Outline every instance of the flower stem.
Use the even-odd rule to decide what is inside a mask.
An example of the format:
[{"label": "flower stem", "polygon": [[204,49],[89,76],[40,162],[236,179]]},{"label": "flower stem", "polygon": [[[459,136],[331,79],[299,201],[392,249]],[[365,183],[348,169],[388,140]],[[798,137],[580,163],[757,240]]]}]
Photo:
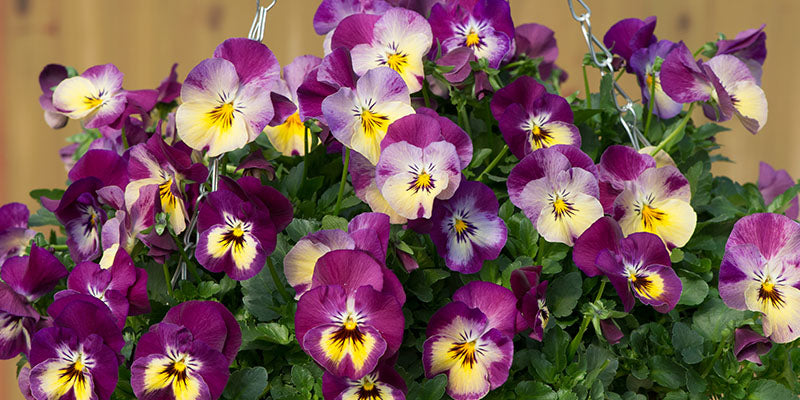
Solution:
[{"label": "flower stem", "polygon": [[426,108],[430,108],[430,100],[428,90],[429,92],[429,84],[427,80],[423,80],[423,86],[422,91],[424,102]]},{"label": "flower stem", "polygon": [[306,125],[304,132],[304,145],[303,166],[303,170],[301,183],[306,181],[307,173],[308,156],[309,150],[309,143],[308,141],[310,130]]},{"label": "flower stem", "polygon": [[125,130],[125,129],[124,125],[121,129],[121,138],[124,150],[129,148],[129,146]]},{"label": "flower stem", "polygon": [[479,181],[493,169],[499,162],[509,149],[508,145],[504,145],[504,146],[501,150],[497,155],[477,178],[476,181]]},{"label": "flower stem", "polygon": [[174,298],[174,293],[172,287],[171,280],[167,264],[166,263],[162,265],[164,276],[165,282],[169,296]]},{"label": "flower stem", "polygon": [[49,243],[48,248],[55,251],[64,251],[68,250],[68,247],[65,243],[64,245],[58,244],[50,244]]},{"label": "flower stem", "polygon": [[706,367],[701,375],[701,378],[705,378],[712,369],[714,365],[720,357],[728,340],[728,336],[725,336],[720,342],[710,362]]},{"label": "flower stem", "polygon": [[681,121],[670,134],[659,143],[659,145],[650,153],[653,157],[660,151],[665,148],[667,144],[673,140],[683,131],[691,116],[695,103],[692,103]]},{"label": "flower stem", "polygon": [[[568,349],[568,360],[570,360],[574,357],[578,347],[589,324],[594,316],[584,315],[579,331],[570,343]],[[603,279],[595,299],[596,303],[602,296],[606,283],[605,279]]]},{"label": "flower stem", "polygon": [[583,65],[582,68],[584,84],[585,89],[586,103],[587,108],[591,109],[592,108],[591,99],[591,95],[589,86],[588,77],[586,69],[586,65]]},{"label": "flower stem", "polygon": [[333,215],[338,217],[341,205],[349,167],[350,157],[351,148],[346,148],[346,152],[344,164],[340,184],[338,194]]},{"label": "flower stem", "polygon": [[651,123],[654,110],[654,106],[655,102],[654,100],[655,86],[655,75],[653,78],[653,82],[650,89],[650,95],[648,107],[648,113],[644,132],[644,136],[647,137],[648,133]]},{"label": "flower stem", "polygon": [[292,297],[288,293],[285,288],[283,284],[280,280],[270,257],[267,257],[267,264],[270,271],[271,276],[276,287],[279,292],[284,299],[287,303],[292,301]]},{"label": "flower stem", "polygon": [[465,108],[462,104],[462,106],[458,107],[458,111],[459,119],[461,119],[463,126],[465,130],[470,136],[472,135],[472,131],[468,116]]}]

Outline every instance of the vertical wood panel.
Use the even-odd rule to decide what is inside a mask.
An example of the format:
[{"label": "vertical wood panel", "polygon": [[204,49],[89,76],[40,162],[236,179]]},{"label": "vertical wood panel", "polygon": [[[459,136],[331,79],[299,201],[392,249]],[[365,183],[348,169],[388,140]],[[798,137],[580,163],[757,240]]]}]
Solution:
[{"label": "vertical wood panel", "polygon": [[[154,88],[167,74],[173,62],[178,62],[181,79],[202,59],[210,56],[215,46],[227,37],[247,35],[255,9],[253,0],[149,0],[127,1],[75,0],[67,2],[22,0],[8,0],[0,5],[2,32],[0,76],[0,202],[23,201],[32,205],[26,193],[38,187],[64,187],[66,176],[57,154],[66,137],[77,131],[78,124],[72,120],[64,130],[52,131],[44,124],[38,102],[38,73],[46,63],[55,62],[73,66],[81,71],[93,65],[114,62],[125,74],[124,86],[129,89]],[[765,66],[763,85],[770,103],[770,119],[764,130],[756,136],[749,135],[736,120],[724,124],[733,130],[720,136],[726,154],[737,163],[716,166],[715,171],[742,180],[756,179],[758,160],[769,160],[775,167],[788,169],[795,178],[800,178],[800,132],[795,121],[796,95],[800,90],[796,66],[800,64],[800,53],[794,31],[800,3],[791,0],[759,1],[742,0],[674,1],[589,0],[595,32],[601,36],[612,23],[621,18],[657,15],[659,19],[656,33],[660,38],[685,41],[693,50],[722,32],[730,36],[741,30],[767,23],[769,56]],[[515,24],[537,22],[551,27],[556,33],[560,49],[559,64],[572,75],[564,88],[565,93],[581,90],[580,63],[586,49],[577,23],[572,20],[565,1],[511,0]],[[265,43],[274,51],[283,66],[301,53],[321,54],[321,38],[314,34],[311,22],[318,0],[280,0],[268,16]],[[0,362],[0,391],[3,399],[17,400],[12,361]],[[631,96],[638,99],[640,94],[629,75],[625,86]],[[597,73],[592,75],[593,87],[597,87]]]}]

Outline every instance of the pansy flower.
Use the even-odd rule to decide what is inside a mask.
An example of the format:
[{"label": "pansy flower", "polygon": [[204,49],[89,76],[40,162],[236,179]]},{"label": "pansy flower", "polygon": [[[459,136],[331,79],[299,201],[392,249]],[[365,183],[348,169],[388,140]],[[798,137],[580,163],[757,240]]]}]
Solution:
[{"label": "pansy flower", "polygon": [[146,143],[137,145],[130,149],[130,156],[128,164],[128,174],[131,181],[125,188],[125,205],[133,205],[138,201],[141,195],[141,189],[149,187],[157,187],[158,192],[157,197],[147,200],[158,210],[167,214],[168,221],[170,226],[176,234],[180,234],[186,227],[186,222],[190,217],[187,212],[185,197],[182,190],[185,182],[204,182],[208,174],[207,168],[201,164],[193,162],[191,158],[191,150],[184,145],[169,146],[163,140],[160,134],[154,134]]},{"label": "pansy flower", "polygon": [[388,68],[376,68],[367,72],[357,81],[355,90],[343,87],[322,102],[322,112],[333,136],[345,146],[351,148],[365,157],[373,164],[377,164],[381,151],[381,143],[390,124],[404,116],[415,113],[410,103],[408,88],[397,73]]},{"label": "pansy flower", "polygon": [[343,400],[357,399],[380,400],[405,400],[407,389],[405,382],[401,376],[396,372],[394,367],[388,362],[385,361],[380,363],[373,372],[360,379],[356,380],[341,377],[334,375],[327,371],[323,374],[322,381],[322,388],[324,399]]},{"label": "pansy flower", "polygon": [[502,219],[498,217],[499,204],[493,191],[487,186],[479,182],[460,182],[459,188],[451,198],[446,200],[435,200],[431,220],[433,227],[429,233],[439,253],[443,257],[448,268],[466,274],[478,272],[483,265],[483,261],[497,258],[506,242],[507,229]]},{"label": "pansy flower", "polygon": [[342,20],[349,16],[356,14],[362,14],[381,15],[393,7],[386,0],[323,0],[318,7],[314,15],[313,24],[315,32],[320,35],[325,35],[323,46],[326,55],[331,52],[331,40],[336,28]]},{"label": "pansy flower", "polygon": [[462,144],[455,145],[444,136],[445,131],[450,131],[447,125],[441,125],[438,119],[427,115],[415,114],[403,118],[390,125],[386,138],[382,141],[380,159],[376,167],[376,184],[381,193],[391,207],[400,215],[410,219],[431,217],[434,198],[448,199],[454,194],[460,182],[462,165],[458,147],[471,147],[471,142],[467,140]]},{"label": "pansy flower", "polygon": [[762,364],[760,356],[768,353],[772,346],[772,342],[767,338],[759,334],[748,326],[736,328],[734,335],[734,354],[739,362],[747,360],[761,366]]},{"label": "pansy flower", "polygon": [[307,131],[303,120],[300,116],[298,105],[297,90],[309,73],[320,64],[321,59],[311,55],[304,55],[296,58],[283,68],[283,78],[278,80],[272,90],[271,97],[275,114],[273,119],[264,131],[275,149],[285,156],[304,155],[306,142],[311,146],[311,134]]},{"label": "pansy flower", "polygon": [[60,200],[41,199],[43,206],[54,213],[59,221],[64,225],[67,233],[67,244],[73,261],[80,262],[96,258],[100,253],[100,229],[107,217],[97,198],[97,190],[104,186],[98,178],[88,177],[74,182],[68,187]]},{"label": "pansy flower", "polygon": [[469,48],[480,59],[486,59],[492,68],[497,68],[512,48],[512,41],[514,37],[514,27],[508,2],[504,0],[479,0],[477,1],[455,1],[445,5],[440,3],[434,5],[431,9],[429,20],[434,37],[441,45],[443,53],[447,53],[457,48]]},{"label": "pansy flower", "polygon": [[[106,187],[97,191],[102,202],[110,206],[116,210],[114,217],[107,220],[102,226],[101,237],[104,250],[115,246],[128,252],[132,252],[138,240],[142,240],[148,247],[152,246],[146,239],[158,234],[152,230],[146,234],[142,233],[155,224],[155,210],[154,203],[158,197],[158,187],[153,185],[139,189],[138,199],[131,205],[125,202],[123,191],[112,187]],[[170,242],[174,244],[172,237],[166,232]]]},{"label": "pansy flower", "polygon": [[48,309],[48,313],[53,319],[53,327],[42,329],[33,336],[29,360],[31,364],[30,381],[31,394],[38,399],[69,400],[110,399],[118,380],[118,369],[120,358],[116,357],[125,342],[107,307],[100,301],[90,296],[72,295],[55,301]]},{"label": "pansy flower", "polygon": [[389,204],[382,194],[377,186],[376,179],[376,168],[370,161],[358,153],[351,153],[350,164],[348,169],[355,194],[360,199],[368,205],[373,212],[383,213],[389,216],[391,224],[403,224],[407,222],[407,218],[397,213]]},{"label": "pansy flower", "polygon": [[[681,111],[683,105],[669,97],[664,91],[661,84],[660,71],[660,67],[656,69],[657,59],[663,60],[678,45],[673,42],[666,40],[662,40],[645,48],[639,49],[631,56],[630,63],[631,68],[637,76],[637,80],[641,89],[642,97],[643,101],[648,107],[652,107],[652,112],[656,115],[663,119],[668,119],[678,115]],[[652,90],[654,95],[653,106],[650,105],[650,94]]]},{"label": "pansy flower", "polygon": [[512,338],[516,332],[516,298],[513,292],[507,288],[494,283],[481,281],[472,281],[455,291],[452,298],[454,302],[459,302],[463,303],[469,307],[479,309],[487,318],[486,330],[493,329],[497,329],[505,335]]},{"label": "pansy flower", "polygon": [[572,246],[575,239],[579,236],[595,221],[603,215],[603,208],[598,198],[599,193],[595,167],[590,158],[576,147],[570,146],[557,146],[550,148],[540,149],[526,156],[511,171],[507,182],[510,200],[526,214],[542,237],[551,242],[559,242]]},{"label": "pansy flower", "polygon": [[717,49],[716,55],[725,54],[729,54],[736,57],[745,63],[756,81],[759,85],[761,84],[762,68],[766,58],[767,52],[765,41],[766,41],[765,25],[757,29],[748,29],[740,32],[732,39],[725,39],[716,41]]},{"label": "pansy flower", "polygon": [[58,84],[53,93],[52,102],[55,109],[70,118],[75,119],[85,119],[84,126],[88,128],[97,128],[111,124],[121,116],[126,106],[126,92],[122,88],[123,74],[112,64],[92,66],[79,76],[65,79]]},{"label": "pansy flower", "polygon": [[25,249],[30,241],[35,235],[35,231],[28,229],[28,223],[30,214],[28,208],[24,204],[18,203],[10,203],[0,207],[0,266],[2,266],[6,259],[24,254]]},{"label": "pansy flower", "polygon": [[511,288],[517,300],[516,305],[518,311],[517,318],[517,331],[522,331],[529,328],[531,329],[529,337],[538,341],[542,341],[544,330],[549,322],[550,316],[549,310],[546,304],[546,292],[548,281],[540,281],[542,266],[527,266],[515,270],[511,273],[510,280]]},{"label": "pansy flower", "polygon": [[603,153],[597,166],[600,194],[599,198],[606,214],[612,214],[614,203],[617,197],[625,188],[625,183],[634,180],[639,177],[644,170],[657,167],[657,161],[647,153],[643,154],[628,146],[616,145],[611,145]]},{"label": "pansy flower", "polygon": [[340,88],[345,87],[355,90],[357,77],[354,73],[350,53],[346,48],[337,48],[323,58],[320,64],[306,74],[302,83],[296,90],[299,116],[302,121],[312,117],[318,119],[322,122],[326,123],[322,110],[322,102],[329,96],[337,92]]},{"label": "pansy flower", "polygon": [[[534,23],[528,23],[516,27],[514,33],[515,53],[515,57],[525,56],[531,59],[541,58],[542,60],[537,67],[540,77],[545,80],[549,79],[553,71],[556,67],[555,62],[559,53],[556,40],[554,36],[554,32],[546,26]],[[561,80],[566,79],[566,73],[562,71]]]},{"label": "pansy flower", "polygon": [[242,343],[242,334],[241,329],[235,317],[224,305],[215,301],[188,301],[171,308],[165,316],[162,322],[184,327],[190,331],[194,339],[202,341],[212,349],[221,352],[226,358],[229,366],[234,360]]},{"label": "pansy flower", "polygon": [[355,14],[343,19],[336,28],[331,41],[331,48],[345,47],[351,51],[354,71],[359,75],[363,75],[369,70],[384,66],[395,70],[407,85],[411,94],[421,89],[424,76],[423,59],[432,47],[432,32],[428,21],[416,12],[400,8],[392,8],[380,15]]},{"label": "pansy flower", "polygon": [[725,54],[715,56],[706,62],[695,61],[690,51],[682,42],[669,54],[662,65],[660,77],[664,92],[677,102],[688,103],[699,101],[704,102],[703,107],[705,115],[710,119],[717,121],[727,121],[735,114],[748,131],[755,134],[766,124],[768,113],[767,101],[764,93],[745,63],[734,56]]},{"label": "pansy flower", "polygon": [[272,118],[274,114],[269,94],[269,90],[279,76],[280,68],[274,55],[266,46],[253,40],[241,38],[233,38],[225,41],[216,48],[213,57],[202,61],[189,72],[181,89],[182,103],[177,110],[176,119],[178,136],[190,147],[196,150],[208,152],[208,156],[215,157],[226,152],[240,148],[256,139]]},{"label": "pansy flower", "polygon": [[55,87],[62,81],[68,78],[69,74],[67,68],[59,64],[48,64],[41,71],[39,77],[39,83],[43,94],[39,98],[40,105],[44,111],[44,120],[52,129],[59,129],[65,127],[68,121],[68,117],[57,110],[53,104],[53,95]]},{"label": "pansy flower", "polygon": [[669,253],[658,236],[647,232],[639,232],[623,237],[621,228],[611,217],[603,217],[597,221],[579,237],[575,244],[573,259],[576,265],[589,276],[603,274],[608,277],[621,299],[625,312],[630,312],[634,305],[634,297],[639,299],[642,303],[653,306],[656,311],[666,313],[673,309],[681,297],[682,283],[672,268]]},{"label": "pansy flower", "polygon": [[427,338],[423,346],[423,365],[427,377],[431,378],[443,372],[448,378],[446,393],[456,400],[479,399],[483,397],[492,389],[499,387],[507,380],[513,357],[513,341],[497,328],[489,328],[489,317],[480,309],[471,307],[461,301],[455,301],[439,309],[430,319],[426,332]]},{"label": "pansy flower", "polygon": [[500,127],[502,134],[512,153],[520,159],[535,150],[561,144],[565,144],[580,147],[581,139],[579,130],[573,123],[573,113],[567,101],[560,96],[548,93],[544,86],[531,77],[524,76],[517,79],[507,86],[497,91],[491,102],[491,110]]},{"label": "pansy flower", "polygon": [[614,54],[618,55],[628,63],[627,68],[628,72],[632,71],[630,63],[632,55],[638,50],[649,46],[657,42],[657,38],[653,34],[657,20],[655,16],[650,16],[643,20],[635,18],[630,18],[621,20],[614,24],[606,33],[603,38],[604,45]]},{"label": "pansy flower", "polygon": [[329,253],[320,258],[315,269],[312,289],[303,294],[298,303],[295,325],[297,339],[303,349],[326,370],[338,376],[359,380],[373,371],[381,358],[393,355],[399,348],[402,341],[404,320],[400,304],[394,295],[383,292],[384,278],[382,266],[366,253],[353,250],[338,250]]},{"label": "pansy flower", "polygon": [[[759,167],[758,187],[764,199],[765,204],[769,205],[773,202],[775,198],[783,193],[790,188],[795,185],[795,181],[791,177],[786,170],[776,170],[770,165],[765,162],[760,162]],[[800,212],[799,202],[800,197],[795,197],[789,203],[789,207],[785,210],[784,214],[789,217],[796,220]]]},{"label": "pansy flower", "polygon": [[725,304],[734,309],[760,312],[763,316],[762,327],[765,336],[778,343],[788,343],[800,336],[800,317],[798,317],[798,304],[800,304],[800,266],[800,224],[783,215],[775,214],[753,214],[745,217],[736,222],[726,245],[719,276],[719,289],[720,295]]},{"label": "pansy flower", "polygon": [[199,263],[208,270],[214,272],[226,272],[232,279],[245,280],[257,274],[263,267],[267,257],[275,248],[278,232],[284,228],[291,219],[292,209],[289,201],[275,189],[261,184],[256,178],[244,177],[237,182],[226,180],[219,190],[208,195],[200,206],[198,220],[198,230],[200,237],[195,253]]}]

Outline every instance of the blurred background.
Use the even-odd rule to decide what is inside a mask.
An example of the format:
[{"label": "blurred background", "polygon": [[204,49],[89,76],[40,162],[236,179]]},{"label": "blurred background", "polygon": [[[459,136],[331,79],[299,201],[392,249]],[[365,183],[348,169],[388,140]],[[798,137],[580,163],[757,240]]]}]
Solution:
[{"label": "blurred background", "polygon": [[[73,66],[80,72],[94,65],[114,62],[124,74],[125,89],[156,88],[176,61],[180,80],[202,59],[210,57],[216,45],[229,37],[246,36],[255,12],[255,0],[146,0],[128,1],[72,0],[68,2],[23,0],[3,0],[0,10],[0,204],[15,201],[27,203],[34,213],[38,206],[27,194],[35,188],[64,188],[67,174],[58,155],[66,137],[77,132],[80,125],[72,121],[63,130],[51,130],[44,122],[38,100],[40,93],[38,75],[44,65],[54,63]],[[652,0],[586,0],[592,10],[591,20],[595,34],[600,38],[613,23],[622,18],[658,16],[656,35],[660,38],[686,42],[689,49],[698,49],[704,42],[716,40],[719,31],[731,38],[739,31],[766,23],[768,55],[764,68],[763,84],[769,103],[769,121],[758,135],[751,135],[734,119],[723,124],[732,130],[718,135],[724,153],[734,162],[715,165],[714,174],[723,174],[741,182],[756,181],[758,173],[758,161],[765,160],[778,169],[787,169],[795,179],[800,178],[800,127],[793,118],[798,109],[795,97],[800,91],[800,78],[797,73],[800,57],[794,16],[800,15],[800,2],[793,0],[754,1],[750,0],[673,0],[668,2]],[[557,63],[571,75],[561,92],[567,94],[584,89],[579,65],[587,49],[578,25],[571,17],[565,0],[510,0],[515,25],[532,22],[542,23],[555,31],[560,53]],[[268,15],[264,41],[276,55],[282,66],[303,53],[322,56],[322,39],[314,33],[311,21],[319,0],[280,0]],[[16,387],[15,360],[0,361],[0,400],[23,400]],[[641,96],[632,74],[622,79],[630,96],[637,99]],[[590,74],[593,90],[598,90],[599,74],[593,70]],[[700,124],[706,122],[699,112],[695,117]]]}]

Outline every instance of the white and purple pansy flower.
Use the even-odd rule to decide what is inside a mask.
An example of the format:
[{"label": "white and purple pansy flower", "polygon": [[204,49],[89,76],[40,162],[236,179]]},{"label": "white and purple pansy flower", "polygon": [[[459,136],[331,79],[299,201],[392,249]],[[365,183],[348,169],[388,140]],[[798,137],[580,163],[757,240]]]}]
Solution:
[{"label": "white and purple pansy flower", "polygon": [[343,87],[355,89],[358,76],[354,74],[350,52],[345,48],[337,48],[323,58],[320,64],[306,74],[302,83],[296,90],[299,115],[301,120],[315,118],[326,124],[322,110],[322,103],[324,99],[333,94]]},{"label": "white and purple pansy flower", "polygon": [[255,139],[273,118],[274,113],[269,93],[272,86],[279,77],[280,69],[277,60],[271,51],[262,43],[243,38],[233,38],[225,41],[217,47],[213,57],[202,61],[189,72],[181,89],[182,104],[178,108],[176,116],[177,132],[180,138],[191,148],[201,151],[206,151],[211,158],[229,151],[241,148]]},{"label": "white and purple pansy flower", "polygon": [[502,219],[498,216],[499,204],[493,191],[487,186],[479,182],[462,181],[454,195],[446,200],[435,199],[431,217],[432,227],[429,234],[439,253],[445,260],[446,266],[452,270],[467,274],[478,272],[485,261],[497,258],[506,242],[507,236],[507,229]]},{"label": "white and purple pansy flower", "polygon": [[513,49],[514,27],[508,2],[504,0],[479,0],[477,1],[454,1],[447,4],[436,3],[431,9],[429,20],[434,38],[441,44],[443,53],[447,53],[458,48],[468,48],[480,59],[486,59],[492,68],[497,68],[503,60]]},{"label": "white and purple pansy flower", "polygon": [[544,331],[549,321],[550,315],[549,310],[546,304],[546,292],[548,281],[540,281],[542,266],[527,266],[515,270],[511,273],[510,280],[511,288],[517,300],[516,306],[518,311],[516,318],[517,331],[520,332],[526,329],[531,329],[529,337],[538,341],[542,341]]},{"label": "white and purple pansy flower", "polygon": [[388,215],[392,224],[403,224],[407,222],[407,218],[398,214],[389,204],[382,194],[377,186],[376,179],[376,168],[369,160],[357,153],[351,153],[350,161],[348,169],[355,194],[360,199],[368,205],[373,212],[382,213]]},{"label": "white and purple pansy flower", "polygon": [[55,87],[62,81],[69,77],[69,72],[65,66],[58,64],[48,64],[41,71],[39,77],[39,82],[42,94],[39,98],[40,105],[44,111],[44,120],[52,129],[59,129],[64,127],[68,121],[68,117],[58,111],[53,104],[53,95]]},{"label": "white and purple pansy flower", "polygon": [[634,297],[639,299],[642,303],[652,306],[657,312],[666,313],[674,308],[681,296],[682,284],[672,267],[669,253],[659,237],[649,232],[639,232],[623,237],[622,231],[616,221],[609,217],[603,217],[597,221],[579,237],[575,244],[573,258],[577,266],[589,276],[604,274],[614,287],[622,301],[625,312],[630,312],[635,302]]},{"label": "white and purple pansy flower", "polygon": [[[761,162],[759,168],[758,188],[761,193],[765,203],[768,205],[774,201],[776,197],[782,194],[791,187],[795,185],[795,182],[786,170],[775,170],[772,166],[765,162]],[[784,212],[785,215],[796,220],[800,214],[800,197],[795,197],[789,202],[789,206]]]},{"label": "white and purple pansy flower", "polygon": [[72,119],[85,119],[84,126],[88,128],[99,128],[113,123],[122,115],[126,105],[126,91],[122,89],[123,74],[112,64],[92,66],[80,75],[62,80],[55,89],[52,98],[52,103],[56,110]]},{"label": "white and purple pansy flower", "polygon": [[450,132],[449,125],[442,125],[437,118],[421,114],[414,114],[401,119],[390,125],[386,138],[382,141],[380,159],[376,167],[376,185],[391,208],[403,217],[411,219],[431,217],[434,199],[448,199],[454,194],[461,180],[461,170],[463,166],[459,149],[472,147],[471,141],[455,141],[445,132]]},{"label": "white and purple pansy flower", "polygon": [[276,82],[272,90],[271,97],[275,114],[272,120],[264,130],[272,146],[284,156],[305,155],[306,145],[311,146],[311,134],[306,128],[299,112],[297,90],[309,73],[323,61],[318,57],[311,55],[304,55],[296,58],[283,68],[283,77]]},{"label": "white and purple pansy flower", "polygon": [[[665,93],[661,85],[660,70],[660,66],[657,61],[659,59],[664,60],[667,56],[678,44],[667,40],[662,40],[645,48],[639,49],[631,56],[630,65],[637,77],[637,80],[641,89],[643,103],[652,109],[652,113],[663,119],[668,119],[677,115],[681,112],[683,104],[675,101]],[[650,106],[650,95],[651,91],[653,92],[654,102]]]},{"label": "white and purple pansy flower", "polygon": [[716,55],[727,54],[733,55],[745,63],[759,85],[761,84],[762,68],[766,58],[767,52],[765,41],[766,42],[765,23],[760,28],[756,29],[751,28],[740,32],[732,39],[725,39],[716,41],[717,49]]},{"label": "white and purple pansy flower", "polygon": [[710,119],[717,121],[727,121],[735,114],[746,129],[755,134],[767,123],[768,107],[764,92],[744,62],[732,55],[718,55],[705,62],[695,60],[686,45],[681,42],[666,58],[662,65],[660,75],[662,87],[666,94],[674,100],[681,103],[702,102],[705,115]]},{"label": "white and purple pansy flower", "polygon": [[381,153],[381,144],[391,123],[407,115],[414,114],[414,110],[411,106],[409,92],[398,73],[388,68],[374,68],[358,79],[354,90],[344,86],[322,102],[322,112],[333,136],[345,146],[359,153],[369,160],[373,165],[377,163]]},{"label": "white and purple pansy flower", "polygon": [[517,79],[507,86],[497,91],[491,102],[491,110],[512,153],[520,159],[524,158],[528,154],[536,150],[562,144],[580,147],[581,139],[579,130],[573,123],[573,113],[567,101],[560,96],[548,93],[544,86],[531,77],[524,76]]},{"label": "white and purple pansy flower", "polygon": [[[463,302],[455,301],[441,308],[431,317],[426,331],[427,339],[424,343],[422,360],[426,375],[429,379],[444,372],[448,379],[446,391],[455,400],[481,399],[492,389],[499,387],[507,380],[513,357],[513,343],[510,337],[497,328],[489,328],[489,316],[478,308],[472,308]],[[512,305],[511,317],[516,313]]]},{"label": "white and purple pansy flower", "polygon": [[653,157],[648,154],[643,154],[628,146],[616,145],[611,145],[603,153],[597,166],[600,194],[599,198],[606,214],[612,214],[615,200],[625,188],[625,182],[632,181],[639,177],[644,170],[657,167],[657,162]]},{"label": "white and purple pansy flower", "polygon": [[745,217],[736,222],[726,245],[719,275],[719,289],[720,295],[725,304],[734,309],[760,312],[763,316],[762,325],[764,335],[778,343],[788,343],[800,337],[800,263],[800,224],[783,215],[775,214],[753,214]]},{"label": "white and purple pansy flower", "polygon": [[391,4],[384,0],[323,0],[320,4],[315,13],[313,20],[313,24],[315,32],[320,35],[325,35],[323,43],[323,47],[325,54],[329,54],[332,50],[331,45],[333,35],[340,22],[347,17],[356,14],[360,14],[381,15],[393,7]]},{"label": "white and purple pansy flower", "polygon": [[325,399],[340,400],[406,400],[407,387],[404,380],[395,370],[394,366],[387,361],[381,361],[373,372],[357,380],[340,377],[326,371],[322,378],[322,391]]},{"label": "white and purple pansy flower", "polygon": [[560,145],[538,150],[526,156],[510,172],[507,183],[511,202],[523,211],[543,238],[551,242],[559,242],[572,246],[574,242],[594,221],[603,216],[603,208],[598,198],[599,194],[596,168],[590,158],[576,147]]},{"label": "white and purple pansy flower", "polygon": [[10,203],[0,207],[0,265],[1,267],[7,258],[24,255],[25,249],[30,241],[35,235],[35,231],[28,228],[28,224],[30,213],[28,209],[24,204],[18,203]]},{"label": "white and purple pansy flower", "polygon": [[635,18],[630,18],[621,20],[614,24],[606,33],[603,38],[603,42],[608,49],[614,54],[619,55],[628,64],[627,67],[628,72],[633,72],[630,63],[632,55],[638,50],[649,46],[657,42],[657,38],[653,34],[657,20],[655,16],[650,16],[643,20]]},{"label": "white and purple pansy flower", "polygon": [[410,93],[418,92],[422,87],[422,81],[424,76],[423,59],[431,49],[433,36],[428,21],[416,12],[400,8],[391,8],[381,15],[361,14],[354,14],[342,20],[337,27],[332,37],[331,48],[344,47],[351,51],[354,71],[359,75],[363,75],[369,70],[380,67],[388,67],[396,71],[407,85]]},{"label": "white and purple pansy flower", "polygon": [[59,221],[64,225],[67,233],[67,243],[73,261],[78,262],[95,259],[101,253],[100,238],[100,228],[106,220],[106,213],[99,203],[96,191],[104,186],[98,178],[88,177],[74,182],[68,187],[60,200],[50,200],[46,198],[41,199],[43,206],[54,213]]}]

